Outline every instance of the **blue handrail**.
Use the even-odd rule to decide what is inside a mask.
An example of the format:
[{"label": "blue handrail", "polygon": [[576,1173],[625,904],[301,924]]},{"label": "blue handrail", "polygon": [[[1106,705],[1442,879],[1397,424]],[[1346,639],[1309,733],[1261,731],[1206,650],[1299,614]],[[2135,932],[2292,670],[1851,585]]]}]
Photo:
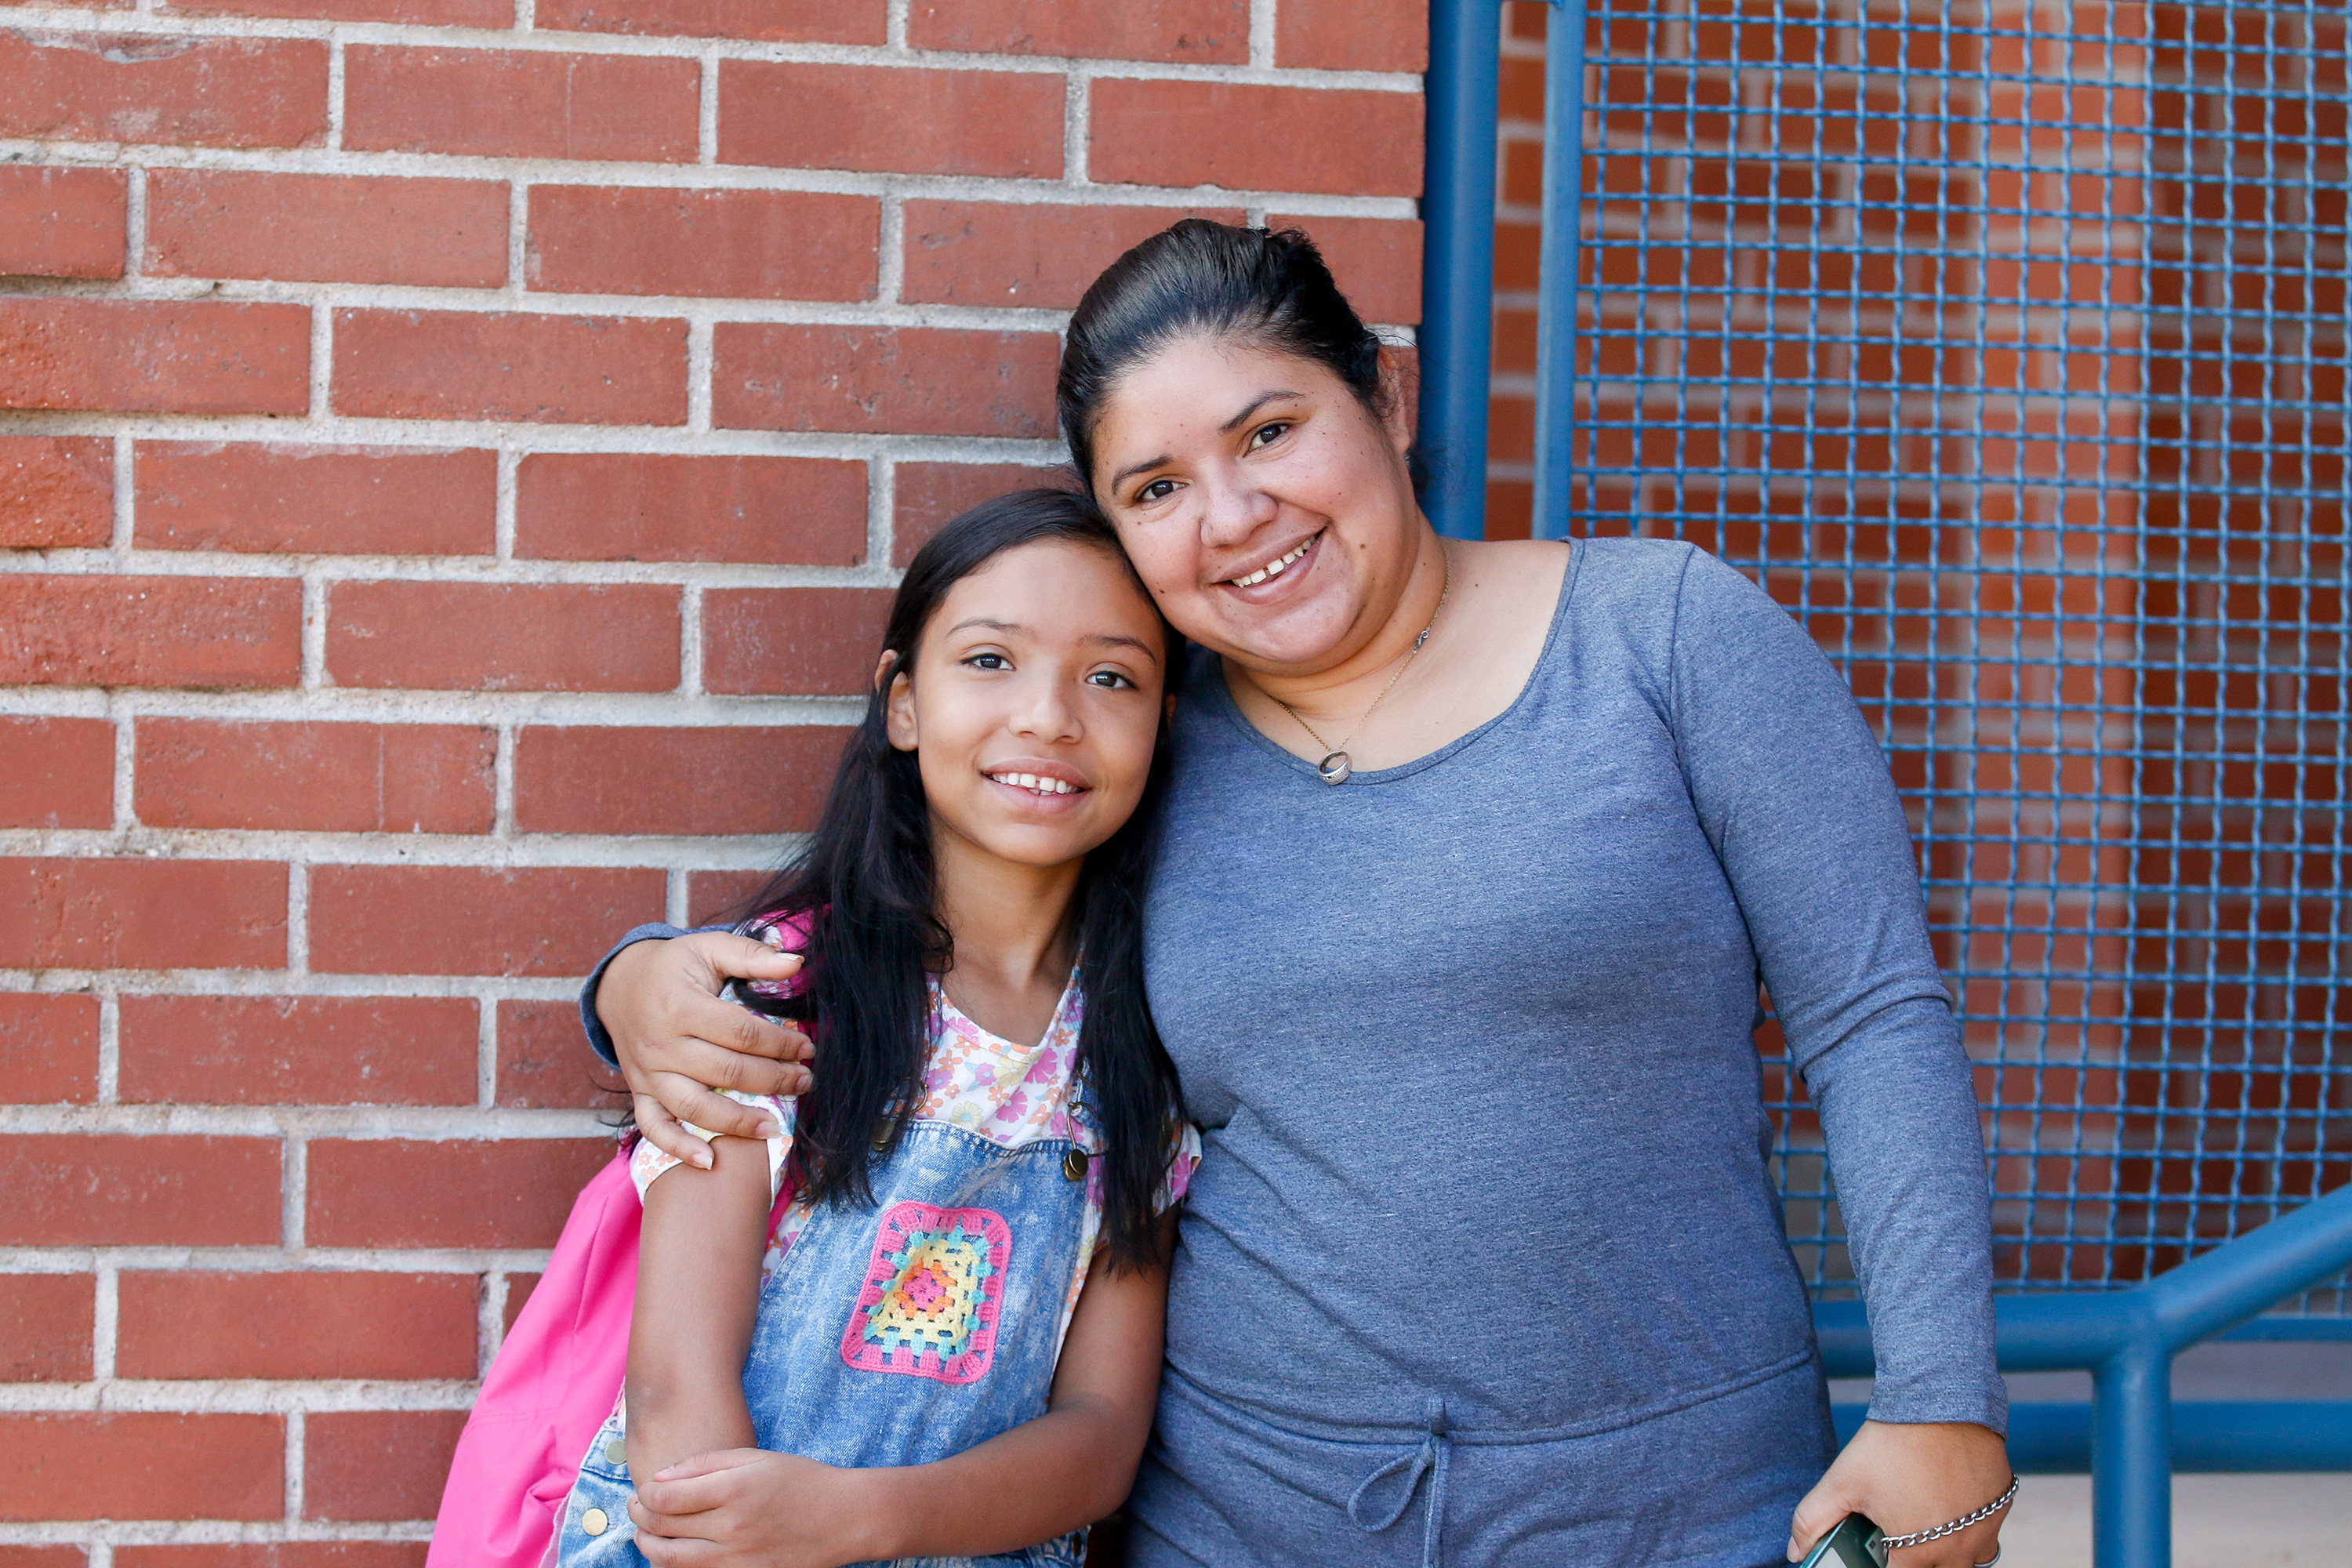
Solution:
[{"label": "blue handrail", "polygon": [[[2173,1465],[2214,1469],[2352,1469],[2352,1403],[2188,1405],[2194,1417],[2177,1428],[2168,1384],[2173,1357],[2352,1266],[2352,1188],[2345,1186],[2129,1291],[2027,1294],[1997,1299],[1997,1345],[2004,1371],[2087,1370],[2094,1373],[2095,1398],[2087,1416],[2079,1405],[2021,1405],[2012,1417],[2012,1458],[2020,1468],[2079,1469],[2077,1443],[2086,1436],[2094,1486],[2095,1560],[2103,1568],[2161,1568],[2169,1562],[2170,1474]],[[1815,1308],[1816,1330],[1830,1376],[1868,1376],[1874,1367],[1864,1308],[1857,1302],[1827,1302]],[[1841,1426],[1858,1425],[1859,1412],[1848,1410]]]}]

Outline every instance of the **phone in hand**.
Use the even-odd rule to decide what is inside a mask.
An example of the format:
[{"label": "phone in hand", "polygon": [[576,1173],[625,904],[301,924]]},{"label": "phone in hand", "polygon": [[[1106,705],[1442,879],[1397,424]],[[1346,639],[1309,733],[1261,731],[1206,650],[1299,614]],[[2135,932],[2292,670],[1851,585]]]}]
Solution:
[{"label": "phone in hand", "polygon": [[1819,1540],[1799,1568],[1887,1568],[1889,1554],[1885,1545],[1885,1533],[1871,1521],[1858,1513],[1848,1513],[1834,1529]]}]

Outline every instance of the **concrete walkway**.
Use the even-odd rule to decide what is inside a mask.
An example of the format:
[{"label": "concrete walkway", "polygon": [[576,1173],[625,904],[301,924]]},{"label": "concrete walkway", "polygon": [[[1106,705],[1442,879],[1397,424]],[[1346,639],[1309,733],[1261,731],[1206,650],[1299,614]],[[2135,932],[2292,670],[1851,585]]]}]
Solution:
[{"label": "concrete walkway", "polygon": [[[2174,1568],[2346,1568],[2352,1563],[2352,1474],[2299,1475],[2183,1475],[2174,1478]],[[2003,1531],[2001,1568],[2088,1568],[2091,1562],[2091,1495],[2088,1477],[2028,1477],[2023,1479],[2011,1521]]]}]

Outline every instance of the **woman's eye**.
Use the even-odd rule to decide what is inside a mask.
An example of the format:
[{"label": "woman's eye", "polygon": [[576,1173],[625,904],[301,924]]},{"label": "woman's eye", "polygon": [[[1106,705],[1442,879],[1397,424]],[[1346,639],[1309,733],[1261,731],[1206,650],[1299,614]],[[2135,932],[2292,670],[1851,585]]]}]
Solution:
[{"label": "woman's eye", "polygon": [[1138,492],[1137,500],[1140,502],[1149,502],[1160,500],[1173,493],[1176,487],[1173,479],[1160,479],[1150,482]]},{"label": "woman's eye", "polygon": [[1252,434],[1251,444],[1253,447],[1265,446],[1285,434],[1292,427],[1289,422],[1275,421],[1259,427]]},{"label": "woman's eye", "polygon": [[989,670],[996,670],[1009,668],[1009,661],[1000,653],[988,652],[972,655],[962,661],[969,667]]},{"label": "woman's eye", "polygon": [[1130,679],[1118,672],[1110,670],[1098,670],[1087,677],[1088,683],[1109,689],[1131,689],[1136,685]]}]

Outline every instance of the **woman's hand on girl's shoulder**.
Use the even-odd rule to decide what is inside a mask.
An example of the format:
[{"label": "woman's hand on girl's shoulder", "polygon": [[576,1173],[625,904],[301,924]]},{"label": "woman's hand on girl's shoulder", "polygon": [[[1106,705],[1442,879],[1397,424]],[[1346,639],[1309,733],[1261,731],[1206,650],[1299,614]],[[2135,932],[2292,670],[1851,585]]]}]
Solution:
[{"label": "woman's hand on girl's shoulder", "polygon": [[794,1455],[738,1449],[694,1456],[640,1484],[629,1508],[638,1547],[654,1568],[831,1568],[894,1555],[882,1532],[888,1520],[870,1480],[877,1472],[842,1468]]},{"label": "woman's hand on girl's shoulder", "polygon": [[797,973],[801,960],[747,937],[722,932],[702,932],[633,943],[612,959],[596,991],[596,1015],[611,1035],[641,1133],[660,1150],[700,1169],[709,1166],[709,1147],[680,1124],[688,1121],[719,1134],[758,1140],[772,1131],[761,1114],[715,1091],[732,1089],[754,1095],[796,1096],[809,1088],[811,1047],[806,1036],[722,998],[719,994],[730,979],[782,981]]}]

